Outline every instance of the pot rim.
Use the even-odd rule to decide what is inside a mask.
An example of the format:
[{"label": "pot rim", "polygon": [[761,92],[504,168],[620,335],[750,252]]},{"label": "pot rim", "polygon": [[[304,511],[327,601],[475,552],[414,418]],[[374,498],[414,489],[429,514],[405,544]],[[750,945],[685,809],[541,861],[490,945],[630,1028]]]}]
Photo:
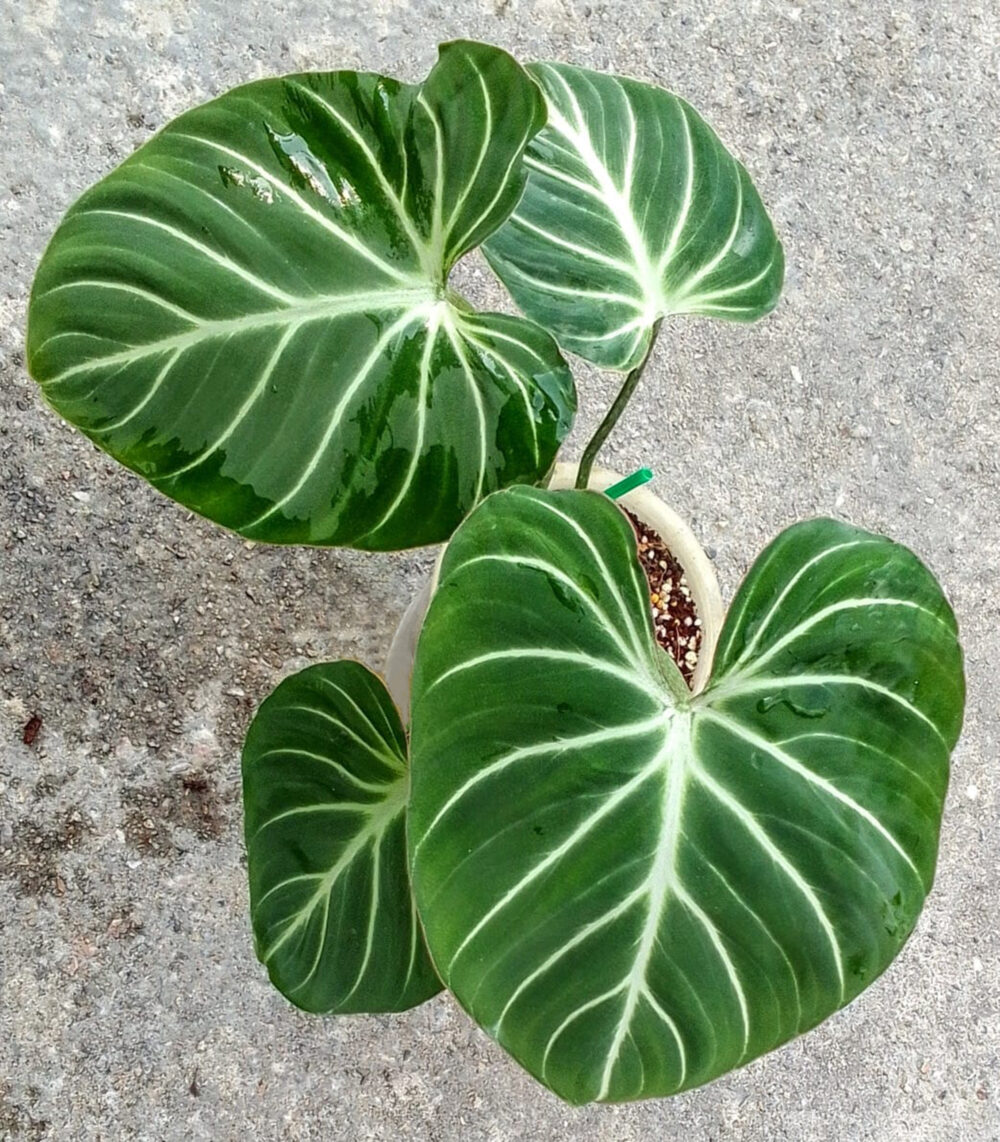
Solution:
[{"label": "pot rim", "polygon": [[[693,695],[701,692],[708,680],[724,616],[721,594],[713,566],[688,524],[646,485],[626,493],[615,502],[626,507],[658,533],[683,568],[702,627],[702,642],[691,685]],[[383,672],[386,685],[406,724],[409,720],[410,679],[419,633],[437,581],[447,544],[441,546],[431,574],[409,604],[392,639]],[[547,486],[554,491],[574,487],[578,463],[559,461],[555,466]],[[594,467],[587,488],[600,492],[622,479],[621,475],[602,467]]]}]

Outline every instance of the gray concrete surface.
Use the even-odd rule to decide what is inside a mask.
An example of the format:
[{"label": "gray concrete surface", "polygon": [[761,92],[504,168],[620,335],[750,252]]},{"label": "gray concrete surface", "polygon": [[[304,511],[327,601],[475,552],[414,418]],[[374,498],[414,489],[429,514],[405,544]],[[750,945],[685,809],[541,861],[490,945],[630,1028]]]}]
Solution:
[{"label": "gray concrete surface", "polygon": [[[995,1],[668,2],[575,0],[382,0],[209,2],[205,0],[0,0],[0,618],[0,1136],[13,1139],[211,1139],[632,1140],[867,1139],[933,1142],[1000,1139],[1000,804],[997,760],[1000,639],[998,175],[1000,16]],[[787,522],[827,512],[905,540],[935,568],[958,610],[967,656],[970,698],[947,807],[937,884],[916,934],[890,971],[849,1008],[803,1039],[697,1092],[644,1105],[572,1111],[533,1084],[444,997],[402,1017],[316,1019],[297,1013],[269,987],[249,943],[238,793],[238,743],[255,704],[281,675],[316,658],[352,655],[377,664],[430,555],[376,556],[250,547],[161,498],[99,454],[45,409],[23,367],[22,332],[32,269],[65,207],[174,114],[240,81],[285,71],[356,66],[417,78],[429,68],[437,41],[462,35],[492,40],[525,58],[557,58],[663,82],[698,105],[749,166],[787,242],[787,297],[772,319],[748,329],[686,319],[669,325],[638,400],[604,458],[620,471],[651,462],[659,492],[686,514],[713,553],[728,596],[757,550]],[[611,381],[581,368],[585,431],[611,394]],[[475,265],[465,273],[477,301],[494,304],[501,295]],[[21,744],[22,726],[37,712],[44,724],[33,747]]]}]

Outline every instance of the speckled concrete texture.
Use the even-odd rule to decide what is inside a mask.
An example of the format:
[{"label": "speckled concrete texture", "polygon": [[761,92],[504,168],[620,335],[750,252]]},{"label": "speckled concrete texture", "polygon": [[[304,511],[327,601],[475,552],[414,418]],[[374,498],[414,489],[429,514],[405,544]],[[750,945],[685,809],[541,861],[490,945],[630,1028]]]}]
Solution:
[{"label": "speckled concrete texture", "polygon": [[[856,1140],[1000,1140],[1000,796],[997,701],[1000,685],[1000,531],[999,509],[1000,211],[1000,15],[994,2],[720,0],[716,3],[572,0],[381,0],[208,2],[204,0],[0,0],[0,1048],[0,1136],[11,1139],[294,1140]],[[352,655],[377,665],[432,553],[395,556],[252,547],[178,508],[114,465],[45,409],[23,366],[23,327],[31,275],[47,239],[74,198],[178,112],[243,80],[294,70],[360,67],[417,79],[431,66],[437,42],[460,35],[492,40],[525,59],[556,58],[661,82],[695,103],[749,167],[785,239],[789,268],[786,297],[774,316],[750,329],[687,319],[668,323],[642,390],[603,459],[620,472],[651,463],[659,492],[687,516],[714,556],[727,597],[761,546],[793,519],[825,512],[889,534],[914,547],[940,576],[960,617],[970,677],[966,729],[955,755],[936,886],[916,933],[894,966],[853,1005],[805,1037],[700,1091],[645,1105],[569,1110],[522,1073],[445,997],[401,1017],[315,1019],[294,1011],[267,983],[248,936],[237,751],[253,707],[282,675],[313,660]],[[613,380],[579,368],[583,410],[570,456],[612,395]],[[475,301],[496,306],[503,297],[479,263],[461,271]],[[21,735],[32,714],[43,722],[32,746]]]}]

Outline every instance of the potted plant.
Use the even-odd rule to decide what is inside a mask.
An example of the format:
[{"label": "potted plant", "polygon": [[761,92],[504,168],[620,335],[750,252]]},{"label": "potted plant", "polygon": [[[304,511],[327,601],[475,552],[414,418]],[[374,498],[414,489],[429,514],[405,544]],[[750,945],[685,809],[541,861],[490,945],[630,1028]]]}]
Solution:
[{"label": "potted plant", "polygon": [[[960,729],[964,679],[953,614],[929,571],[905,548],[829,519],[785,530],[752,566],[693,690],[658,643],[634,531],[610,497],[589,490],[596,453],[635,390],[664,316],[692,312],[750,321],[774,307],[784,273],[781,246],[746,173],[692,109],[668,92],[559,64],[523,68],[498,48],[455,42],[420,86],[355,72],[295,76],[243,86],[178,118],[72,207],[40,264],[30,307],[29,364],[51,403],[98,444],[180,502],[255,540],[389,549],[449,540],[416,649],[409,733],[381,678],[354,661],[320,664],[284,680],[262,705],[247,734],[243,764],[252,917],[257,951],[279,989],[301,1008],[320,1012],[401,1011],[446,987],[521,1064],[569,1102],[660,1096],[701,1084],[806,1030],[856,996],[892,960],[912,929],[932,880],[949,754]],[[544,486],[575,411],[574,382],[559,347],[626,374],[623,386],[567,490]],[[452,265],[478,244],[526,316],[476,313],[447,283]]]}]

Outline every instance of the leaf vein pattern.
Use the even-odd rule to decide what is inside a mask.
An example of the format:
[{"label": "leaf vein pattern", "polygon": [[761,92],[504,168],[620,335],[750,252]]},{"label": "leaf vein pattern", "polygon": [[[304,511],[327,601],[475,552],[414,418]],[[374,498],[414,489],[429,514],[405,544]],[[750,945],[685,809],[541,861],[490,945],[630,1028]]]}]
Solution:
[{"label": "leaf vein pattern", "polygon": [[299,210],[389,278],[398,282],[405,282],[414,285],[425,280],[422,276],[402,270],[381,258],[371,249],[347,230],[337,224],[324,213],[316,209],[290,185],[278,179],[267,170],[242,153],[213,140],[183,132],[179,137],[226,155],[255,172],[257,176],[263,179],[279,194],[283,195]]},{"label": "leaf vein pattern", "polygon": [[292,757],[304,757],[317,762],[334,770],[339,777],[360,789],[364,791],[384,795],[387,787],[386,783],[365,781],[329,756],[315,753],[298,746],[285,746],[270,749],[258,754],[258,760],[263,760],[269,757],[287,756]]},{"label": "leaf vein pattern", "polygon": [[281,358],[289,344],[302,327],[298,324],[291,324],[287,328],[261,371],[260,377],[249,395],[228,425],[225,431],[203,449],[199,455],[186,464],[163,475],[158,479],[167,480],[175,478],[201,465],[220,449],[238,428],[266,392],[268,386]]},{"label": "leaf vein pattern", "polygon": [[531,432],[533,457],[537,466],[540,460],[540,455],[536,420],[527,387],[506,359],[480,339],[467,327],[463,327],[462,332],[466,340],[477,347],[481,356],[494,363],[505,372],[508,378],[520,394],[525,408],[525,420]]},{"label": "leaf vein pattern", "polygon": [[833,925],[815,891],[751,813],[700,765],[692,766],[692,775],[709,793],[737,819],[765,853],[785,874],[805,900],[821,927],[831,952],[831,957],[838,979],[841,1002],[845,995],[845,979],[842,955]]},{"label": "leaf vein pattern", "polygon": [[[608,1052],[597,1098],[602,1100],[608,1096],[615,1066],[626,1036],[630,1032],[637,1005],[643,992],[649,989],[647,978],[650,960],[657,945],[658,934],[671,896],[683,899],[676,873],[677,848],[680,840],[683,803],[687,782],[686,757],[690,752],[690,714],[683,714],[673,718],[662,749],[652,764],[660,768],[663,790],[660,800],[660,826],[654,858],[643,886],[647,913],[631,970],[624,980],[625,1000],[617,1028]],[[680,1056],[684,1056],[683,1044],[677,1039]]]},{"label": "leaf vein pattern", "polygon": [[[300,84],[294,84],[294,88],[308,98],[321,105],[349,136],[364,156],[369,167],[385,194],[396,217],[402,226],[413,248],[423,258],[428,249],[424,240],[414,226],[411,218],[395,188],[386,176],[382,165],[378,160],[364,137],[344,115],[318,93],[307,87]],[[429,277],[433,276],[429,264],[423,266]]]},{"label": "leaf vein pattern", "polygon": [[563,585],[577,597],[591,610],[601,627],[603,632],[614,644],[626,663],[634,661],[635,655],[635,647],[626,643],[619,634],[615,626],[600,604],[586,593],[575,579],[554,565],[544,560],[520,555],[487,554],[471,557],[459,566],[464,568],[485,562],[498,562],[517,567],[528,567],[541,571],[552,579]]},{"label": "leaf vein pattern", "polygon": [[[643,692],[645,696],[651,697],[647,679],[631,669],[618,666],[609,660],[573,651],[563,651],[537,646],[511,647],[501,651],[490,652],[467,659],[449,668],[425,687],[424,692],[429,693],[448,678],[479,666],[505,660],[532,659],[560,662],[611,675],[629,683]],[[661,700],[658,708],[664,708]]]},{"label": "leaf vein pattern", "polygon": [[77,216],[95,215],[121,218],[163,231],[176,241],[186,244],[203,256],[251,285],[259,291],[286,305],[294,305],[305,300],[279,289],[273,285],[184,231],[158,219],[139,213],[117,209],[92,207],[78,211]]},{"label": "leaf vein pattern", "polygon": [[776,641],[753,661],[751,668],[726,673],[727,680],[751,677],[760,673],[761,669],[774,657],[818,624],[839,613],[860,608],[900,607],[920,611],[951,632],[947,622],[943,617],[911,600],[882,597],[854,597],[823,607],[798,624]]},{"label": "leaf vein pattern", "polygon": [[861,676],[815,673],[804,673],[787,676],[766,676],[758,678],[744,676],[730,686],[723,682],[712,694],[713,703],[730,700],[763,690],[770,691],[806,686],[817,686],[826,685],[859,687],[876,694],[902,707],[932,730],[941,739],[940,730],[932,720],[903,696],[883,685]]},{"label": "leaf vein pattern", "polygon": [[[79,362],[44,382],[48,386],[57,385],[78,374],[96,371],[118,365],[126,365],[174,350],[182,352],[216,338],[226,338],[272,326],[299,325],[318,320],[332,320],[357,314],[406,310],[409,319],[415,322],[425,316],[429,310],[429,297],[425,290],[324,297],[300,305],[248,314],[232,319],[203,320],[193,329],[130,347],[117,352]],[[70,331],[60,336],[77,335]]]},{"label": "leaf vein pattern", "polygon": [[724,715],[710,709],[705,711],[706,716],[722,726],[729,732],[741,738],[770,756],[861,818],[893,848],[922,886],[923,881],[918,869],[905,849],[876,816],[830,782],[806,766],[791,754]]},{"label": "leaf vein pattern", "polygon": [[477,415],[479,435],[479,466],[475,491],[472,498],[472,503],[478,503],[482,495],[487,466],[487,438],[486,413],[481,393],[461,335],[454,322],[450,309],[444,312],[443,325],[461,366]]},{"label": "leaf vein pattern", "polygon": [[453,973],[456,962],[482,929],[548,869],[561,860],[606,817],[661,769],[662,763],[658,755],[637,774],[607,798],[601,806],[582,820],[562,843],[552,850],[502,896],[470,929],[451,957],[446,970],[448,976]]},{"label": "leaf vein pattern", "polygon": [[287,709],[313,715],[333,725],[344,735],[357,743],[363,750],[398,774],[401,768],[400,761],[389,749],[385,748],[384,738],[375,730],[379,740],[373,744],[358,733],[341,718],[316,707],[301,705],[289,705]]},{"label": "leaf vein pattern", "polygon": [[414,315],[407,313],[393,324],[381,335],[350,385],[346,389],[335,408],[323,437],[296,483],[279,499],[264,512],[243,527],[245,532],[257,527],[288,505],[303,489],[318,467],[343,418],[347,406],[381,360],[387,345],[411,323]]},{"label": "leaf vein pattern", "polygon": [[[631,647],[636,660],[648,663],[648,639],[641,638],[634,621],[632,609],[628,606],[618,587],[618,576],[613,574],[588,533],[570,516],[560,511],[546,500],[538,499],[534,501],[542,510],[547,511],[564,521],[581,540],[590,552],[596,563],[604,581],[609,585],[610,591],[629,634]],[[633,599],[640,613],[644,613],[646,604],[643,590],[637,582],[637,577],[640,573],[636,566],[630,566],[632,592],[639,592]]]},{"label": "leaf vein pattern", "polygon": [[482,781],[494,776],[520,761],[573,749],[579,749],[650,733],[664,727],[664,718],[661,713],[655,717],[638,722],[523,747],[511,751],[479,770],[462,784],[444,803],[424,830],[414,849],[414,855],[420,852],[439,823],[468,792]]},{"label": "leaf vein pattern", "polygon": [[[758,624],[751,637],[733,664],[737,668],[753,655],[765,632],[776,615],[780,614],[782,605],[795,586],[818,564],[830,556],[842,551],[859,546],[878,545],[878,540],[854,540],[847,542],[828,546],[801,564],[789,579]],[[747,605],[741,611],[731,614],[731,629],[734,633],[741,624],[732,621],[746,612]],[[780,554],[775,552],[770,558],[779,560]],[[757,570],[761,573],[766,565],[760,565]],[[731,640],[731,635],[726,648]],[[720,652],[724,649],[720,646]]]}]

